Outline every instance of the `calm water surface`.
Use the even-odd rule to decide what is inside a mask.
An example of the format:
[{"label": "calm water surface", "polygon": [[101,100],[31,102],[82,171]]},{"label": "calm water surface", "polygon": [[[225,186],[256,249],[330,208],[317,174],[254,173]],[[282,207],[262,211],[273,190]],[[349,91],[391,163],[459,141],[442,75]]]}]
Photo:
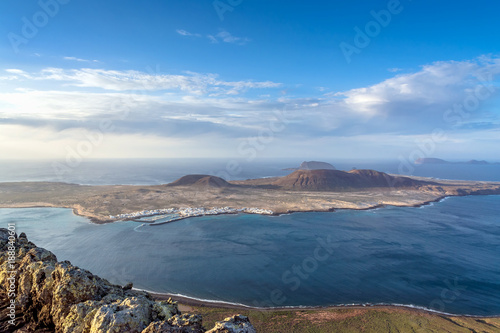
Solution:
[{"label": "calm water surface", "polygon": [[95,225],[65,209],[34,208],[30,209],[0,209],[0,225],[15,221],[18,232],[26,232],[31,241],[54,252],[60,260],[69,260],[74,264],[121,285],[133,280],[135,287],[160,292],[169,292],[204,299],[217,300],[257,306],[309,306],[372,303],[393,303],[420,306],[450,313],[481,315],[500,315],[500,196],[454,197],[424,208],[387,208],[369,211],[342,211],[331,213],[300,213],[275,217],[252,215],[232,215],[193,218],[155,227],[143,226],[135,222],[125,222],[102,225]]},{"label": "calm water surface", "polygon": [[[85,160],[74,167],[65,167],[65,161],[20,161],[0,160],[0,182],[23,181],[58,181],[71,183],[97,185],[112,184],[122,184],[153,185],[171,182],[187,174],[209,174],[219,176],[229,180],[256,178],[287,175],[293,171],[282,169],[299,166],[302,159],[257,159],[251,162],[244,160],[212,159],[192,159],[121,159]],[[410,175],[448,179],[480,180],[489,181],[500,181],[500,164],[482,165],[455,164],[433,165],[413,165],[396,161],[326,160],[340,170],[363,169],[371,169],[406,176]],[[238,167],[233,167],[236,171],[228,171],[227,166],[230,161]]]}]

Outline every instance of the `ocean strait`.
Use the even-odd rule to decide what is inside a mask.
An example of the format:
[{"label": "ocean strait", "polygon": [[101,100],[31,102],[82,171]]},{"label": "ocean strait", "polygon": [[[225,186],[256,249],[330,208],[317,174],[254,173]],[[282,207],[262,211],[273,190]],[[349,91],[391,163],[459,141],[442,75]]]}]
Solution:
[{"label": "ocean strait", "polygon": [[[0,208],[0,224],[15,223],[17,232],[25,232],[31,241],[54,252],[59,260],[67,260],[117,284],[134,283],[134,287],[160,293],[176,294],[198,299],[240,304],[255,307],[308,307],[362,304],[395,304],[419,307],[444,313],[485,316],[500,315],[500,222],[499,218],[500,196],[453,197],[417,208],[389,207],[363,211],[339,210],[329,213],[299,213],[277,216],[268,216],[243,214],[196,217],[154,227],[131,221],[97,225],[64,208]],[[3,162],[0,166],[0,181],[59,181],[83,184],[163,184],[189,173],[224,173],[224,160],[162,160],[124,161],[91,161],[64,174],[56,174],[51,163],[38,162],[30,167],[29,163]],[[379,162],[358,164],[354,160],[334,164],[339,169],[362,168],[367,167],[391,173],[406,171],[418,176],[453,179],[500,181],[500,165],[413,165],[413,171],[401,163]],[[294,166],[297,161],[280,160],[241,165],[241,171],[232,179],[242,179],[285,175],[290,172],[281,169]],[[111,171],[108,164],[115,165]]]}]

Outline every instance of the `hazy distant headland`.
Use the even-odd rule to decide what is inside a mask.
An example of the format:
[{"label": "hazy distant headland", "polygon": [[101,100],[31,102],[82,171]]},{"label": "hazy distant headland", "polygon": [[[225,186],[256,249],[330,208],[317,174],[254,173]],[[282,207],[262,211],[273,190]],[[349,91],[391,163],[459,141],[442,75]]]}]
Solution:
[{"label": "hazy distant headland", "polygon": [[322,169],[331,170],[337,170],[334,166],[329,163],[317,161],[303,161],[300,166],[295,168],[294,167],[282,169],[285,170],[318,170]]},{"label": "hazy distant headland", "polygon": [[437,158],[420,158],[414,161],[414,163],[419,165],[426,164],[459,164],[480,165],[500,164],[499,162],[491,163],[487,161],[483,160],[474,160],[453,162]]}]

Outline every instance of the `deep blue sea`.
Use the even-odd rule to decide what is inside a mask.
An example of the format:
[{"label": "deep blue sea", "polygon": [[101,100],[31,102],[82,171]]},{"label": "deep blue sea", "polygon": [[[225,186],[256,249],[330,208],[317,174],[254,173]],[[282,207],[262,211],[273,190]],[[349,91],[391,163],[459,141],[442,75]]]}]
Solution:
[{"label": "deep blue sea", "polygon": [[[500,315],[500,196],[450,197],[441,202],[419,208],[401,208],[391,207],[366,211],[343,210],[331,213],[299,213],[274,217],[254,215],[227,215],[193,218],[159,226],[142,226],[134,221],[100,225],[91,224],[84,218],[73,215],[71,210],[54,208],[0,209],[0,227],[14,221],[18,232],[26,232],[29,239],[55,253],[59,260],[67,260],[115,283],[123,284],[132,281],[136,288],[179,294],[201,299],[214,300],[263,307],[340,305],[345,304],[402,304],[422,307],[448,313],[478,315]],[[87,184],[155,184],[169,182],[186,173],[216,173],[217,169],[224,170],[224,162],[215,160],[206,162],[179,160],[172,162],[151,160],[141,163],[137,161],[125,161],[121,164],[109,161],[96,161],[66,177],[63,181]],[[499,165],[480,166],[455,165],[456,169],[417,167],[414,174],[443,178],[493,180],[500,180]],[[0,168],[0,181],[29,180],[55,180],[50,165],[10,166],[3,164]],[[302,161],[279,161],[274,164],[267,162],[245,166],[235,179],[274,176],[289,173],[280,169],[298,165]],[[335,163],[338,169],[364,168],[368,167],[389,172],[397,171],[397,164],[383,163],[368,165],[347,163]]]},{"label": "deep blue sea", "polygon": [[134,282],[135,287],[154,291],[181,294],[197,298],[260,306],[311,306],[344,304],[381,303],[414,305],[454,314],[500,315],[500,222],[498,217],[500,196],[450,197],[442,202],[420,208],[387,208],[369,211],[342,211],[331,213],[300,213],[275,217],[252,215],[230,215],[194,218],[159,226],[142,226],[135,222],[123,222],[104,225],[95,225],[65,209],[43,208],[19,209],[0,209],[0,224],[15,222],[18,232],[26,232],[30,240],[53,251],[60,260],[67,260],[115,283]]}]

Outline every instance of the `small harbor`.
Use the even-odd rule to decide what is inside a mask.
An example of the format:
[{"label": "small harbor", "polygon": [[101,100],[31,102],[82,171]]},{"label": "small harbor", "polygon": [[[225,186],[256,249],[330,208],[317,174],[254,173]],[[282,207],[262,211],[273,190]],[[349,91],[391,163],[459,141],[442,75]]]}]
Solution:
[{"label": "small harbor", "polygon": [[257,208],[248,208],[246,207],[237,209],[229,207],[216,207],[208,209],[203,207],[188,207],[179,209],[173,208],[149,210],[145,210],[113,216],[112,214],[109,218],[116,220],[131,221],[143,223],[143,226],[147,225],[154,226],[166,224],[188,218],[210,215],[232,214],[245,213],[250,214],[273,215],[274,211]]}]

